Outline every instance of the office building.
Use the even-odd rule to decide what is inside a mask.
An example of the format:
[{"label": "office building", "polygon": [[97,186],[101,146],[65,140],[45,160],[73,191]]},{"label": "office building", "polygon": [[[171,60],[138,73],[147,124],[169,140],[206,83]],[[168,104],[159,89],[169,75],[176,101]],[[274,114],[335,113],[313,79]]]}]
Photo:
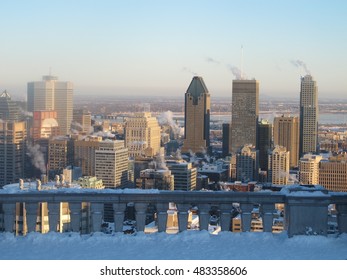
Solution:
[{"label": "office building", "polygon": [[250,145],[244,145],[236,154],[236,180],[239,181],[243,182],[256,181],[258,180],[259,166],[259,151],[254,148],[254,146]]},{"label": "office building", "polygon": [[330,157],[328,160],[321,160],[319,164],[319,184],[330,191],[343,192],[347,192],[347,156],[345,153]]},{"label": "office building", "polygon": [[58,81],[58,78],[54,76],[48,75],[49,76],[44,76],[42,81],[29,82],[27,89],[27,107],[28,111],[32,112],[37,111],[49,111],[53,110],[57,112],[57,119],[59,126],[61,135],[65,135],[70,134],[70,130],[73,114],[73,84],[70,82],[66,82]]},{"label": "office building", "polygon": [[299,163],[299,180],[300,184],[309,185],[314,185],[319,184],[319,164],[322,159],[322,156],[309,154],[305,154],[304,156],[300,158]]},{"label": "office building", "polygon": [[182,149],[182,153],[203,153],[210,152],[210,141],[209,136],[210,130],[210,95],[202,77],[194,76],[185,94],[185,120],[184,141]]},{"label": "office building", "polygon": [[297,167],[299,158],[299,121],[298,117],[290,116],[286,116],[282,115],[281,117],[274,117],[274,129],[273,133],[274,139],[274,146],[281,146],[286,148],[286,150],[290,152],[290,168]]},{"label": "office building", "polygon": [[314,81],[311,75],[307,75],[301,78],[300,103],[300,141],[299,152],[300,156],[307,153],[316,153],[318,149],[318,90],[317,86],[316,81]]},{"label": "office building", "polygon": [[11,97],[7,91],[5,90],[0,96],[0,120],[2,120],[15,121],[20,119],[20,114],[19,107],[17,103],[11,99]]},{"label": "office building", "polygon": [[259,168],[264,171],[267,171],[268,167],[268,152],[272,147],[272,124],[270,123],[266,120],[261,120],[258,124],[257,146],[257,150],[259,150]]},{"label": "office building", "polygon": [[259,110],[259,82],[255,80],[233,80],[232,93],[232,123],[231,142],[232,152],[236,152],[245,145],[249,145],[256,146],[257,136],[257,130]]},{"label": "office building", "polygon": [[273,184],[284,185],[288,184],[289,180],[289,176],[290,164],[289,165],[290,157],[290,152],[286,150],[286,148],[282,146],[275,146],[275,148],[270,152],[268,162],[269,166],[268,167],[268,181],[272,183]]},{"label": "office building", "polygon": [[188,163],[182,160],[177,160],[179,161],[172,160],[174,161],[166,161],[166,164],[169,169],[174,177],[174,190],[188,191],[192,191],[196,189],[197,177],[197,168],[193,167],[192,163]]},{"label": "office building", "polygon": [[122,188],[127,187],[128,181],[128,149],[124,147],[124,141],[118,140],[114,141],[110,140],[106,140],[99,143],[99,148],[95,152],[95,176],[103,181],[104,186],[107,188]]},{"label": "office building", "polygon": [[101,140],[102,142],[102,138],[103,137],[90,135],[82,139],[76,140],[74,144],[74,164],[80,167],[81,167],[83,176],[95,176],[95,151],[99,149],[100,145]]},{"label": "office building", "polygon": [[160,140],[161,138],[160,127],[156,118],[151,116],[151,112],[142,112],[140,113],[135,113],[135,115],[126,119],[125,128],[125,143],[127,148],[129,152],[129,157],[134,158],[141,156],[147,156],[152,157],[159,153],[160,147]]},{"label": "office building", "polygon": [[49,177],[53,179],[57,175],[63,174],[63,169],[68,166],[73,165],[74,161],[74,139],[68,136],[60,136],[49,140],[48,153],[48,167]]},{"label": "office building", "polygon": [[10,120],[2,120],[0,123],[0,187],[12,183],[16,183],[20,178],[24,178],[24,172],[26,152],[26,123],[18,121]]}]

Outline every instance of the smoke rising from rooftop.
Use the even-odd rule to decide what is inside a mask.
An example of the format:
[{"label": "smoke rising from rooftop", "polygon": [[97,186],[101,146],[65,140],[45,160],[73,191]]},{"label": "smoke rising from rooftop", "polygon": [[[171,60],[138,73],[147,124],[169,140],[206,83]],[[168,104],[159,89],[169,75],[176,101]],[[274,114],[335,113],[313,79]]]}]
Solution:
[{"label": "smoke rising from rooftop", "polygon": [[40,170],[42,174],[45,174],[46,172],[46,167],[45,163],[44,156],[40,149],[40,145],[36,144],[35,145],[27,144],[27,154],[30,158],[33,165]]},{"label": "smoke rising from rooftop", "polygon": [[296,67],[296,68],[300,68],[304,70],[307,75],[311,75],[311,73],[306,64],[306,63],[301,60],[297,60],[299,59],[295,60],[292,60],[290,61],[292,65]]}]

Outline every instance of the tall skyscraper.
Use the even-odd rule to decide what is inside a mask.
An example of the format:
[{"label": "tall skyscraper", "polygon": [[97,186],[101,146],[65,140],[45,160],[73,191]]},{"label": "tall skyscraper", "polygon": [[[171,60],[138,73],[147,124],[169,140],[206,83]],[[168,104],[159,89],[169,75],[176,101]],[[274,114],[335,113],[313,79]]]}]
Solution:
[{"label": "tall skyscraper", "polygon": [[131,117],[127,118],[125,125],[125,142],[129,152],[129,157],[133,158],[144,155],[152,157],[159,153],[160,147],[160,127],[156,118],[151,116],[151,112],[143,112],[139,113],[135,113],[135,115]]},{"label": "tall skyscraper", "polygon": [[266,120],[261,120],[258,124],[257,146],[257,150],[259,150],[259,166],[261,170],[266,171],[267,171],[268,167],[268,150],[272,148],[272,124],[270,123]]},{"label": "tall skyscraper", "polygon": [[11,97],[7,91],[5,90],[0,96],[0,119],[3,120],[19,120],[19,108],[16,102],[11,100]]},{"label": "tall skyscraper", "polygon": [[273,133],[274,137],[274,146],[282,146],[286,148],[286,150],[290,152],[290,167],[292,168],[298,166],[299,152],[299,122],[298,117],[290,116],[286,116],[282,115],[281,117],[274,117],[274,129]]},{"label": "tall skyscraper", "polygon": [[268,159],[269,164],[268,171],[268,180],[274,184],[285,185],[288,183],[289,179],[289,160],[290,152],[285,149],[287,148],[280,146],[275,146],[275,147],[271,152],[269,155],[269,161]]},{"label": "tall skyscraper", "polygon": [[65,135],[70,134],[70,130],[73,114],[73,84],[70,82],[66,82],[58,81],[58,78],[54,76],[49,75],[47,76],[43,76],[43,81],[30,82],[28,83],[27,92],[27,103],[28,101],[27,109],[31,112],[43,110],[55,110],[57,113],[57,119],[59,126],[60,130],[60,134]]},{"label": "tall skyscraper", "polygon": [[7,184],[13,183],[17,183],[19,179],[24,177],[25,154],[26,150],[26,124],[25,122],[10,120],[2,120],[0,123],[0,187]]},{"label": "tall skyscraper", "polygon": [[0,96],[0,187],[10,183],[17,183],[19,178],[24,178],[26,148],[27,130],[26,122],[20,121],[19,112],[19,108],[16,102],[12,101],[10,96],[5,90]]},{"label": "tall skyscraper", "polygon": [[194,76],[185,94],[185,120],[184,143],[182,149],[182,153],[188,153],[191,151],[194,153],[199,153],[210,152],[210,141],[209,137],[210,129],[210,95],[202,77]]},{"label": "tall skyscraper", "polygon": [[314,81],[311,75],[307,75],[301,78],[300,103],[300,143],[299,152],[300,156],[307,153],[316,153],[318,145],[318,90],[317,86],[316,81]]},{"label": "tall skyscraper", "polygon": [[232,95],[232,123],[231,142],[232,152],[236,152],[245,144],[249,145],[256,146],[257,134],[257,130],[259,110],[259,82],[256,80],[233,80]]}]

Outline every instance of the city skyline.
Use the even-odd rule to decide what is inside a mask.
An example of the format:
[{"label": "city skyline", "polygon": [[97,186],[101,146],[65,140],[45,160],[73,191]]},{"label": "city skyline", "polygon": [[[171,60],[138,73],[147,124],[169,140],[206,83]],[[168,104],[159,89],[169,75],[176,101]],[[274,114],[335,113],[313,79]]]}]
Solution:
[{"label": "city skyline", "polygon": [[342,13],[347,3],[318,1],[310,2],[293,1],[283,2],[271,1],[259,2],[250,0],[241,2],[231,1],[220,1],[216,4],[211,1],[167,2],[152,1],[136,2],[100,1],[96,4],[91,1],[51,1],[44,5],[38,1],[7,1],[2,4],[2,27],[0,31],[3,41],[0,47],[2,54],[0,72],[0,91],[7,90],[13,96],[25,99],[27,82],[38,80],[42,75],[51,74],[74,83],[76,95],[117,95],[121,96],[162,95],[177,97],[181,96],[192,76],[202,76],[215,96],[231,96],[231,85],[242,69],[243,76],[250,79],[255,78],[261,82],[260,95],[299,98],[300,86],[300,77],[310,73],[319,84],[319,98],[331,97],[343,99],[347,85],[343,76],[346,71],[347,59],[343,52],[347,46],[347,40],[342,36],[347,20]]}]

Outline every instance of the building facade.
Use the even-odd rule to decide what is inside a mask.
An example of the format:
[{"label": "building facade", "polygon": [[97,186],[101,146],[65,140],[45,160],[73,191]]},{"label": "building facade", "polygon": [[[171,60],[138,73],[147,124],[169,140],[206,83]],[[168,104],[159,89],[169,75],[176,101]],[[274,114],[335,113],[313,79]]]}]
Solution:
[{"label": "building facade", "polygon": [[183,161],[167,161],[166,164],[169,169],[174,177],[174,190],[191,191],[195,190],[196,189],[197,177],[197,168],[193,167],[192,163],[188,163]]},{"label": "building facade", "polygon": [[270,123],[266,120],[261,120],[258,124],[257,145],[257,150],[259,150],[259,168],[264,171],[267,171],[268,167],[268,152],[272,147],[272,139],[273,127],[271,123]]},{"label": "building facade", "polygon": [[299,163],[299,180],[300,184],[309,185],[314,185],[319,184],[319,164],[322,159],[322,156],[309,154],[305,154],[304,156],[300,158]]},{"label": "building facade", "polygon": [[118,140],[114,141],[110,140],[106,140],[99,143],[99,149],[95,150],[95,176],[103,181],[104,186],[107,188],[117,188],[126,187],[128,183],[128,149],[124,147],[124,141]]},{"label": "building facade", "polygon": [[25,163],[26,157],[26,138],[27,134],[26,129],[26,123],[19,121],[13,121],[2,120],[0,123],[0,187],[12,183],[17,183],[20,178],[24,178]]},{"label": "building facade", "polygon": [[184,141],[182,149],[182,153],[203,153],[210,152],[210,105],[210,94],[204,82],[202,77],[194,76],[185,94],[185,120]]},{"label": "building facade", "polygon": [[233,80],[232,89],[232,125],[231,142],[232,152],[236,152],[244,145],[249,145],[256,146],[257,134],[257,130],[259,110],[259,82],[255,80]]},{"label": "building facade", "polygon": [[135,115],[131,117],[127,118],[125,125],[125,143],[127,148],[129,152],[129,157],[134,158],[138,157],[143,155],[152,157],[159,153],[160,147],[160,140],[161,138],[160,127],[156,118],[151,116],[151,112],[143,112],[139,113],[135,113]]},{"label": "building facade", "polygon": [[243,182],[256,181],[258,180],[259,166],[259,152],[251,145],[244,145],[239,151],[236,155],[236,180],[239,181]]},{"label": "building facade", "polygon": [[286,150],[286,148],[282,146],[275,146],[275,147],[269,155],[268,165],[269,163],[268,172],[268,181],[272,183],[273,184],[284,185],[288,184],[289,180],[290,160],[290,152]]},{"label": "building facade", "polygon": [[340,154],[339,155],[331,157],[327,160],[321,160],[319,164],[319,184],[331,191],[343,192],[347,192],[347,154]]},{"label": "building facade", "polygon": [[274,118],[274,131],[273,129],[274,146],[281,146],[286,148],[286,150],[290,152],[290,168],[297,167],[299,158],[299,121],[298,117],[292,116],[286,116],[282,115],[282,116]]},{"label": "building facade", "polygon": [[314,81],[311,75],[307,75],[301,78],[300,103],[300,143],[299,152],[300,156],[307,153],[316,153],[318,148],[318,90],[317,86],[316,81]]},{"label": "building facade", "polygon": [[69,82],[58,81],[58,78],[54,76],[48,75],[49,76],[44,76],[42,81],[29,82],[27,88],[27,109],[31,112],[45,110],[49,111],[54,110],[57,112],[57,119],[59,126],[61,135],[65,135],[70,134],[70,131],[73,114],[73,84]]}]

